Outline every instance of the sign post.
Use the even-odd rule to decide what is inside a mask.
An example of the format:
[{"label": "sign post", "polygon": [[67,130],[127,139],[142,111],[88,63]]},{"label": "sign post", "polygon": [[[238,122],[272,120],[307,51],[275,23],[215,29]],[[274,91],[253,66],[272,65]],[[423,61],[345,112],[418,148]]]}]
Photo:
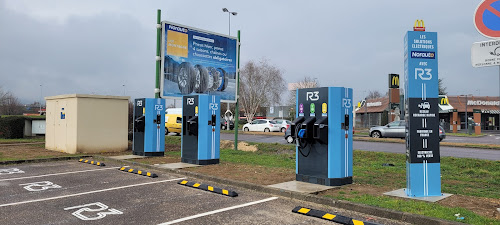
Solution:
[{"label": "sign post", "polygon": [[437,32],[424,32],[423,21],[416,31],[407,31],[404,41],[405,95],[406,144],[406,153],[407,187],[405,190],[406,195],[410,197],[418,197],[441,196],[440,160],[439,141],[438,77]]},{"label": "sign post", "polygon": [[[486,37],[496,39],[500,39],[500,0],[483,0],[478,6],[474,14],[473,20],[476,28],[479,33]],[[499,98],[500,96],[500,41],[496,40],[497,41],[478,42],[474,43],[472,49],[471,53],[472,63],[473,67],[494,66],[499,65]],[[496,46],[493,51],[488,52],[487,48],[492,46]],[[485,61],[489,59],[491,61]]]}]

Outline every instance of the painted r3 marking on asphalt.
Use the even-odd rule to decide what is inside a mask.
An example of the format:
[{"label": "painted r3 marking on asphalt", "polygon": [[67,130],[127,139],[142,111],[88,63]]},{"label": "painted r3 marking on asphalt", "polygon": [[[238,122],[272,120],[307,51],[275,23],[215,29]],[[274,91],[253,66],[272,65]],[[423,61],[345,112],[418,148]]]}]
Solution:
[{"label": "painted r3 marking on asphalt", "polygon": [[[124,213],[114,208],[107,209],[110,208],[106,205],[100,202],[96,202],[94,203],[64,208],[64,210],[79,209],[71,214],[80,219],[85,221],[98,220],[103,218],[107,216],[108,215],[119,215]],[[81,214],[84,212],[97,212],[97,216],[91,217]],[[92,208],[92,206],[96,206],[98,208]]]},{"label": "painted r3 marking on asphalt", "polygon": [[65,198],[78,196],[96,193],[105,192],[115,190],[146,185],[153,184],[161,183],[180,180],[183,179],[187,179],[184,177],[182,178],[178,178],[166,180],[151,182],[136,184],[117,187],[111,188],[92,191],[73,194],[66,195],[47,198],[41,199],[32,200],[2,204],[1,203],[0,208],[3,207],[18,205],[30,203],[47,201],[52,200]]},{"label": "painted r3 marking on asphalt", "polygon": [[25,173],[25,172],[17,168],[10,168],[6,169],[0,169],[0,175],[14,174],[19,173]]},{"label": "painted r3 marking on asphalt", "polygon": [[42,181],[40,182],[36,182],[23,184],[19,184],[20,186],[24,186],[23,188],[29,191],[34,192],[42,191],[53,188],[62,188],[61,186],[53,183],[49,181]]},{"label": "painted r3 marking on asphalt", "polygon": [[[98,171],[103,170],[107,170],[120,168],[122,167],[112,167],[110,168],[97,169],[87,170],[77,171],[58,173],[50,174],[31,176],[27,177],[23,177],[4,179],[0,179],[0,182],[5,181],[19,180],[24,179],[37,178],[42,177],[53,176],[69,174],[80,173]],[[22,172],[16,172],[19,173],[24,173],[24,171],[20,171]],[[129,166],[125,166],[123,167],[127,167]],[[0,173],[1,175],[1,171],[0,169]],[[15,167],[14,169],[16,169]]]}]

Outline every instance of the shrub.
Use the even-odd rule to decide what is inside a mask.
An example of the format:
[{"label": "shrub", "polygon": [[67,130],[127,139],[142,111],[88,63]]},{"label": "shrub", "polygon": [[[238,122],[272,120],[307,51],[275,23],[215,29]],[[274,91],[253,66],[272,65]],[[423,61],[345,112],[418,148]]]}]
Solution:
[{"label": "shrub", "polygon": [[24,127],[25,121],[24,123],[25,118],[22,116],[12,116],[8,117],[0,117],[0,138],[14,139],[19,138],[23,138],[24,134]]}]

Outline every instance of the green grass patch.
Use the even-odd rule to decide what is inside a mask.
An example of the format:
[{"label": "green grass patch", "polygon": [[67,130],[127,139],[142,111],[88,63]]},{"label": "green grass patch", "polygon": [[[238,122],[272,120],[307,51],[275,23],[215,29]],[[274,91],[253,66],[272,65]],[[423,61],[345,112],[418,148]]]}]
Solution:
[{"label": "green grass patch", "polygon": [[295,169],[295,155],[279,154],[271,154],[264,152],[250,152],[238,151],[231,149],[222,149],[220,158],[226,162],[238,163],[254,165],[269,167],[274,168],[282,168]]},{"label": "green grass patch", "polygon": [[165,136],[165,144],[178,145],[180,146],[181,144],[181,136]]},{"label": "green grass patch", "polygon": [[30,143],[41,142],[45,142],[45,138],[30,138],[12,139],[8,139],[0,138],[0,143]]},{"label": "green grass patch", "polygon": [[[384,196],[376,196],[364,194],[351,197],[347,197],[343,195],[334,196],[326,195],[326,197],[360,203],[385,208],[406,212],[453,221],[462,222],[472,224],[499,224],[499,221],[478,215],[472,211],[459,207],[448,207],[440,205],[439,204],[413,200],[406,200]],[[464,220],[457,220],[454,215],[459,213],[461,217],[464,217]]]}]

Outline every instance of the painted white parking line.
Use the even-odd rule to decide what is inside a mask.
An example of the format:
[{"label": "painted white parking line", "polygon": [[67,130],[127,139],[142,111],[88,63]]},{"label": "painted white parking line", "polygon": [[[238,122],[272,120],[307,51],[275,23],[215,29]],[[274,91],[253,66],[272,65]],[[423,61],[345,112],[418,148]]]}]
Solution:
[{"label": "painted white parking line", "polygon": [[[59,173],[49,174],[32,176],[24,177],[13,178],[5,179],[0,179],[0,183],[2,181],[8,181],[25,179],[36,178],[42,177],[53,176],[69,174],[77,173],[90,172],[104,170],[115,169],[122,168],[120,167],[111,167],[109,168],[98,169],[88,170],[76,171]],[[123,166],[126,167],[130,167],[128,166]]]},{"label": "painted white parking line", "polygon": [[185,179],[187,178],[176,178],[174,179],[166,180],[136,184],[123,186],[99,190],[92,191],[73,194],[54,197],[41,199],[32,200],[26,201],[9,203],[0,205],[0,209],[2,207],[17,205],[25,204],[30,203],[46,201],[65,198],[78,196],[90,194],[103,192],[122,189],[127,188],[141,186],[145,185],[161,183],[179,180]]},{"label": "painted white parking line", "polygon": [[247,203],[230,207],[225,208],[212,211],[199,214],[187,217],[182,218],[168,222],[162,223],[158,225],[168,225],[177,223],[193,219],[210,215],[227,211],[240,208],[249,206],[262,203],[273,200],[278,199],[278,197],[272,197],[270,198],[269,198],[257,201]]}]

